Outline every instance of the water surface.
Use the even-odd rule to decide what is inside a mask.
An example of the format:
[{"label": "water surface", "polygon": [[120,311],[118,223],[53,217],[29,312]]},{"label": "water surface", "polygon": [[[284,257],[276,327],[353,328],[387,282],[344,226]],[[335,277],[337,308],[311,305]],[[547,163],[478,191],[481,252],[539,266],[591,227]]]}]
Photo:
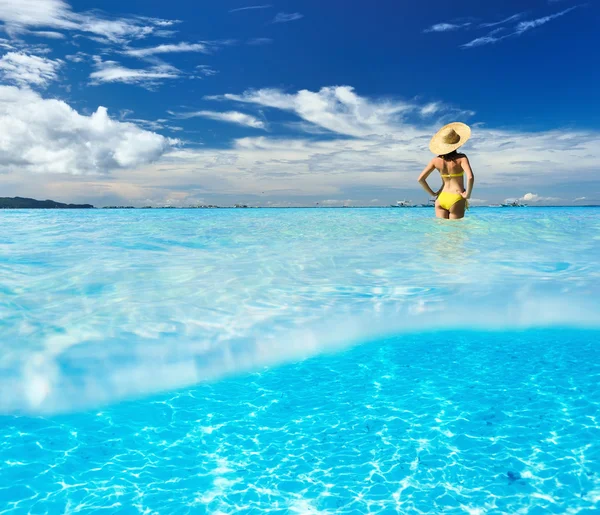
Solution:
[{"label": "water surface", "polygon": [[462,221],[436,221],[429,209],[169,210],[3,211],[0,221],[0,513],[208,513],[342,514],[445,513],[596,513],[600,510],[599,351],[600,209],[491,209],[477,208]]}]

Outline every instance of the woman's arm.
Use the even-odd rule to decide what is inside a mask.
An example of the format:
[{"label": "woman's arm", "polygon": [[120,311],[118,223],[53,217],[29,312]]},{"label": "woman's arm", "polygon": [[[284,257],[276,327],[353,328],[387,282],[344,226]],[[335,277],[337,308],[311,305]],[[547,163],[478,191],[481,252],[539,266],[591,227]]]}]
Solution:
[{"label": "woman's arm", "polygon": [[429,164],[423,170],[418,179],[419,184],[432,196],[437,196],[440,192],[434,192],[430,187],[427,182],[427,178],[435,169],[434,160],[431,160]]},{"label": "woman's arm", "polygon": [[466,174],[467,178],[467,185],[466,192],[463,193],[463,197],[466,199],[469,199],[474,185],[474,175],[468,159],[465,155],[461,163],[462,167]]}]

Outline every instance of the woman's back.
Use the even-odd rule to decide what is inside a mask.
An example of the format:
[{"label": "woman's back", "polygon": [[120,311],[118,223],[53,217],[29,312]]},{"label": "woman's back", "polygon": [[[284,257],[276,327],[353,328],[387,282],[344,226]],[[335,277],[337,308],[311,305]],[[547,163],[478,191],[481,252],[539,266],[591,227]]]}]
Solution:
[{"label": "woman's back", "polygon": [[435,159],[435,166],[438,170],[444,183],[443,190],[458,193],[464,190],[464,173],[463,163],[466,158],[466,155],[457,153],[453,153],[453,155],[447,156],[440,156]]},{"label": "woman's back", "polygon": [[467,157],[465,154],[455,153],[451,156],[438,156],[435,160],[435,166],[442,175],[459,174],[465,172],[462,165],[463,159]]}]

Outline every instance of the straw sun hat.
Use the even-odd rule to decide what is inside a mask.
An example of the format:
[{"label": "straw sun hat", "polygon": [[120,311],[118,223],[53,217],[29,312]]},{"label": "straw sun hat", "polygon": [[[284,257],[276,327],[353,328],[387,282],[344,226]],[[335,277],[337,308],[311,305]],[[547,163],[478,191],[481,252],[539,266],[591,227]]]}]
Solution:
[{"label": "straw sun hat", "polygon": [[459,122],[453,122],[442,127],[432,138],[429,144],[429,148],[431,152],[437,155],[442,155],[447,154],[457,149],[465,143],[470,138],[471,132],[470,127],[463,123]]}]

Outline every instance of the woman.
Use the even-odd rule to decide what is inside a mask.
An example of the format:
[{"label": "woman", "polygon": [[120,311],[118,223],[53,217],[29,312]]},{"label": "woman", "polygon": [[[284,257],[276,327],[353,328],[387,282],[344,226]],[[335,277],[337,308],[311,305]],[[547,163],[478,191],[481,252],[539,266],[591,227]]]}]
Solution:
[{"label": "woman", "polygon": [[[467,125],[459,122],[454,122],[443,127],[430,141],[429,148],[437,157],[433,158],[420,175],[418,181],[429,194],[437,197],[435,204],[436,217],[447,219],[463,219],[474,184],[474,176],[467,155],[456,152],[469,138],[472,132]],[[436,168],[439,172],[443,181],[442,187],[435,193],[427,183],[427,178]],[[464,177],[465,173],[467,177],[467,187],[464,186]]]}]

